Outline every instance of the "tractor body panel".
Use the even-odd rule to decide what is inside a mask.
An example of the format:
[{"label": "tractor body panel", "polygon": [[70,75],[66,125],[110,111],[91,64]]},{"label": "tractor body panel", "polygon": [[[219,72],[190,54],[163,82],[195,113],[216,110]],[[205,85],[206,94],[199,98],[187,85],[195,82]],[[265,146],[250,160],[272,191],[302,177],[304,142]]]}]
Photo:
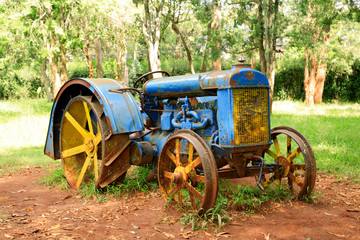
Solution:
[{"label": "tractor body panel", "polygon": [[51,111],[50,120],[47,137],[44,150],[45,154],[55,159],[60,158],[59,147],[59,134],[61,121],[65,107],[71,98],[79,94],[83,94],[89,96],[97,98],[103,108],[104,113],[106,117],[110,132],[106,135],[135,132],[144,130],[144,128],[138,104],[130,93],[126,92],[121,94],[112,92],[108,90],[124,87],[118,82],[111,79],[96,79],[76,78],[68,81],[63,85],[56,97]]}]

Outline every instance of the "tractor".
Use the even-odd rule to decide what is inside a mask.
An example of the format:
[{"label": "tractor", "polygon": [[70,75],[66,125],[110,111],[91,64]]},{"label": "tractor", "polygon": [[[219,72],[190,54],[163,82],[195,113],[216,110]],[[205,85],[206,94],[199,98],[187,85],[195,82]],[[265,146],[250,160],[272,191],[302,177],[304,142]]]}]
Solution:
[{"label": "tractor", "polygon": [[[76,189],[85,183],[93,183],[96,187],[103,188],[112,182],[121,183],[129,169],[132,165],[148,167],[152,170],[147,179],[157,176],[161,194],[166,201],[173,200],[185,207],[202,214],[213,207],[216,201],[219,186],[218,179],[226,179],[254,177],[259,188],[265,190],[272,182],[288,188],[298,197],[308,196],[314,188],[316,176],[316,164],[313,151],[305,137],[293,128],[281,126],[270,129],[270,88],[268,80],[264,74],[251,68],[249,64],[241,62],[233,65],[230,70],[218,70],[202,73],[179,76],[171,76],[165,71],[149,72],[138,78],[131,87],[124,86],[117,81],[105,78],[101,79],[73,78],[67,81],[58,92],[52,108],[44,153],[54,159],[61,159],[62,166],[69,185]],[[147,80],[152,76],[157,74],[161,77]]]}]

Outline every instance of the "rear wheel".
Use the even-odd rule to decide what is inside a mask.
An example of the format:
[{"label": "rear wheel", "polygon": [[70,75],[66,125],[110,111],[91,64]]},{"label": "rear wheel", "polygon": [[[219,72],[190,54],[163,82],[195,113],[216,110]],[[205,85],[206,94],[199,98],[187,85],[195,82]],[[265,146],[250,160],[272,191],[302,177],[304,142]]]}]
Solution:
[{"label": "rear wheel", "polygon": [[102,110],[97,101],[93,101],[90,96],[77,96],[69,101],[65,109],[61,123],[60,134],[60,146],[62,163],[66,177],[70,185],[77,189],[84,182],[88,183],[93,182],[97,183],[102,166],[102,161],[104,154],[104,130],[106,127],[100,117]]}]

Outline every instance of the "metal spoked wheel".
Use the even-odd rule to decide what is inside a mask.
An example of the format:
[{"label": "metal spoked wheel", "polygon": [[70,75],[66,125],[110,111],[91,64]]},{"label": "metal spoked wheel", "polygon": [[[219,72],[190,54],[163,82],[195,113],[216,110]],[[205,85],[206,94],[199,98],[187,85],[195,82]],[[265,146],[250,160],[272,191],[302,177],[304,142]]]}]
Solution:
[{"label": "metal spoked wheel", "polygon": [[103,134],[106,123],[101,119],[102,108],[97,101],[92,101],[91,96],[77,96],[69,101],[65,109],[61,123],[60,134],[60,144],[62,164],[67,179],[70,185],[75,188],[78,189],[83,182],[88,183],[95,182],[97,187],[100,171],[102,167],[102,161],[104,154],[104,147]]},{"label": "metal spoked wheel", "polygon": [[214,157],[210,149],[207,145],[195,132],[188,130],[179,130],[169,138],[162,149],[159,160],[158,167],[158,179],[161,191],[163,196],[166,201],[173,199],[182,206],[186,210],[191,209],[195,211],[199,214],[203,214],[209,209],[213,207],[215,203],[218,189],[218,183],[217,170]]},{"label": "metal spoked wheel", "polygon": [[[314,187],[316,178],[316,164],[314,154],[308,142],[303,135],[294,129],[289,127],[277,127],[272,129],[271,136],[273,143],[269,150],[266,151],[265,158],[276,162],[277,168],[269,179],[263,178],[261,182],[266,186],[269,182],[274,181],[283,187],[286,186],[295,194],[299,197],[308,196],[312,191]],[[287,178],[287,183],[281,185],[282,178]]]}]

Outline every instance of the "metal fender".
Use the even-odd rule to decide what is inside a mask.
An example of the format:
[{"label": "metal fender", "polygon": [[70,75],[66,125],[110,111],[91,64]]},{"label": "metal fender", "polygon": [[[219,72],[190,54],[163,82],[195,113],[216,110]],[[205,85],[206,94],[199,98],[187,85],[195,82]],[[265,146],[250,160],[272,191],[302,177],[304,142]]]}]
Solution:
[{"label": "metal fender", "polygon": [[61,88],[56,97],[51,111],[50,120],[47,137],[44,150],[45,154],[54,159],[60,159],[59,146],[59,137],[60,125],[64,110],[70,99],[78,95],[95,96],[102,105],[109,129],[108,137],[113,134],[128,133],[144,130],[140,109],[138,104],[132,95],[128,92],[118,93],[110,92],[111,89],[124,87],[118,82],[112,79],[96,79],[77,78],[67,81]]}]

